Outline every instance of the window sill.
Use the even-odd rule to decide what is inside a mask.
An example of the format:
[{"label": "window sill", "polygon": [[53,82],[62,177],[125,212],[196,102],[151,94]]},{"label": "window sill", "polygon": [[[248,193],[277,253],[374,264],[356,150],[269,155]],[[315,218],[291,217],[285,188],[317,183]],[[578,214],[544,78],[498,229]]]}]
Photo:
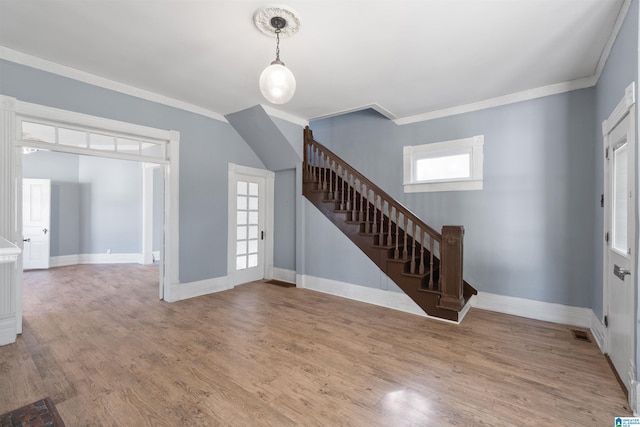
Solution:
[{"label": "window sill", "polygon": [[464,181],[448,182],[426,183],[413,183],[403,184],[404,188],[404,193],[431,192],[456,191],[460,191],[483,190],[483,181],[479,180],[475,181]]}]

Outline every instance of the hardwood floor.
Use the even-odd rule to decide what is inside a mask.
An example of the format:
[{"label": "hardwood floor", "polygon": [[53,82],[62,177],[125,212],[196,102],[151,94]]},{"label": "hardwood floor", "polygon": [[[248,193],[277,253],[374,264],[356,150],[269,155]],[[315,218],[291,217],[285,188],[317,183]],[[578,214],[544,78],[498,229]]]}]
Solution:
[{"label": "hardwood floor", "polygon": [[595,344],[574,340],[569,327],[473,309],[459,326],[302,289],[282,287],[255,282],[224,292],[170,304],[157,300],[157,267],[133,265],[68,266],[25,274],[24,332],[15,344],[0,347],[0,414],[50,395],[68,426],[216,426],[296,425],[413,426],[468,425],[514,426],[612,426],[614,416],[631,416],[623,394],[606,361]]}]

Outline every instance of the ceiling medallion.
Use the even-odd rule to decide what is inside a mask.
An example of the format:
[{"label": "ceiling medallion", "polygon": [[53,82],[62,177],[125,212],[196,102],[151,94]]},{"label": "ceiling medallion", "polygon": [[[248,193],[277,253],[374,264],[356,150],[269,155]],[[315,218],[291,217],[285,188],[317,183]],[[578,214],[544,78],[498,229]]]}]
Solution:
[{"label": "ceiling medallion", "polygon": [[285,27],[281,28],[279,35],[282,38],[288,37],[296,33],[300,26],[300,20],[296,12],[291,9],[284,6],[269,6],[255,12],[254,17],[254,22],[257,28],[264,34],[270,37],[276,37],[276,29],[272,24],[272,18],[282,18],[286,22]]}]

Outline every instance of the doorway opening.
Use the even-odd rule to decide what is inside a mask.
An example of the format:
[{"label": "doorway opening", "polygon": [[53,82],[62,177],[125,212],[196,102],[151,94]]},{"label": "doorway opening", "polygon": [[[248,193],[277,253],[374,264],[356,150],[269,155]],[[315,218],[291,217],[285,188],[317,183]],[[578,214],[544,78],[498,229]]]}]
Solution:
[{"label": "doorway opening", "polygon": [[[22,246],[22,201],[22,151],[45,150],[56,152],[84,155],[88,158],[104,158],[158,164],[164,180],[164,211],[162,228],[164,233],[160,250],[159,275],[159,296],[166,301],[175,301],[176,287],[179,283],[178,260],[178,239],[179,229],[178,206],[179,170],[179,132],[163,130],[23,102],[12,98],[2,97],[6,112],[0,119],[8,131],[0,134],[0,149],[10,160],[5,171],[12,184],[9,191],[11,204],[0,208],[6,219],[1,225],[9,238]],[[13,297],[8,311],[15,320],[15,332],[20,334],[22,330],[22,259],[20,256],[15,269],[7,273]],[[118,178],[114,173],[113,180]]]},{"label": "doorway opening", "polygon": [[73,154],[44,150],[26,152],[22,156],[23,195],[22,199],[23,237],[24,252],[23,261],[23,270],[41,269],[80,264],[118,264],[127,263],[150,264],[159,259],[163,236],[163,177],[159,166],[131,161]]}]

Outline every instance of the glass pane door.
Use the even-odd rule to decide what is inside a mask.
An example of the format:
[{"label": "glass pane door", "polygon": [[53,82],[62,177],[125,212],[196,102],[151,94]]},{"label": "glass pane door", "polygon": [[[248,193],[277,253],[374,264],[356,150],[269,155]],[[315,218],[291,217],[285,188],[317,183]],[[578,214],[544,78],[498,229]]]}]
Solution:
[{"label": "glass pane door", "polygon": [[237,184],[236,237],[236,270],[243,270],[249,268],[257,267],[259,262],[259,241],[260,237],[259,222],[259,209],[260,205],[259,200],[259,187],[258,183],[238,180]]},{"label": "glass pane door", "polygon": [[612,173],[613,183],[612,206],[613,210],[612,215],[612,245],[613,249],[623,254],[627,254],[628,250],[628,244],[627,239],[628,233],[627,229],[628,197],[628,155],[627,148],[628,144],[626,142],[613,148],[613,169]]}]

